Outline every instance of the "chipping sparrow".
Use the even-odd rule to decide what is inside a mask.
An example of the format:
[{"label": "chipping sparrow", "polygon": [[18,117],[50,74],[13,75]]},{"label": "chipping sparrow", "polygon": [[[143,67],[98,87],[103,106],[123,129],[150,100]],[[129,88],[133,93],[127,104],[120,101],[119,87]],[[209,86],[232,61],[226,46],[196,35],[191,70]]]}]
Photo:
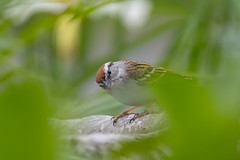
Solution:
[{"label": "chipping sparrow", "polygon": [[[96,75],[96,83],[101,87],[109,94],[122,103],[129,106],[140,106],[153,103],[156,98],[152,93],[151,89],[150,84],[158,80],[162,77],[168,74],[172,74],[190,79],[191,77],[181,75],[161,67],[154,66],[144,62],[133,61],[129,60],[124,60],[122,61],[112,62],[108,62],[102,65],[99,69]],[[127,110],[118,116],[114,117],[114,124],[122,116],[128,115],[128,112],[138,107],[134,107],[134,108]]]}]

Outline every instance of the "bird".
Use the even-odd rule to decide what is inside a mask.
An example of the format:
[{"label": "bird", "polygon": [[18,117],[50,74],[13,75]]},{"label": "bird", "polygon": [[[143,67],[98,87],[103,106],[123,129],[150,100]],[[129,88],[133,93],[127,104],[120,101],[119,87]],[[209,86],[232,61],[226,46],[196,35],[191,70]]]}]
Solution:
[{"label": "bird", "polygon": [[113,117],[113,124],[115,125],[119,118],[123,117],[130,114],[135,114],[133,118],[129,122],[133,121],[137,118],[149,113],[147,109],[142,114],[134,113],[128,113],[131,111],[141,106],[154,103],[157,98],[153,93],[151,85],[159,80],[163,77],[169,75],[173,75],[184,78],[190,80],[193,78],[187,75],[182,75],[167,69],[144,62],[137,61],[131,60],[122,60],[120,61],[112,62],[108,62],[102,65],[98,70],[96,74],[96,82],[99,86],[105,90],[107,94],[111,95],[114,98],[123,104],[129,106],[135,106],[127,110],[126,110],[117,116]]}]

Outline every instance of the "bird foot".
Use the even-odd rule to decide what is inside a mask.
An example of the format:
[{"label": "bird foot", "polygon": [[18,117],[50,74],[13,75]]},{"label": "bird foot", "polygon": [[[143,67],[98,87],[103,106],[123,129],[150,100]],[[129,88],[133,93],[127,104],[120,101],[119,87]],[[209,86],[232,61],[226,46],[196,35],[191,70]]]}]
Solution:
[{"label": "bird foot", "polygon": [[149,110],[145,110],[144,112],[140,113],[136,113],[133,118],[128,122],[131,123],[137,119],[137,118],[150,114]]},{"label": "bird foot", "polygon": [[150,114],[149,110],[145,110],[144,112],[140,113],[129,113],[126,111],[125,111],[118,115],[111,118],[112,121],[113,119],[113,125],[116,126],[116,124],[119,119],[129,115],[134,114],[134,117],[128,122],[131,123],[137,119],[137,118]]},{"label": "bird foot", "polygon": [[113,119],[113,125],[116,126],[116,124],[119,119],[132,114],[136,114],[134,113],[129,113],[126,111],[125,111],[120,114],[111,118],[112,121]]}]

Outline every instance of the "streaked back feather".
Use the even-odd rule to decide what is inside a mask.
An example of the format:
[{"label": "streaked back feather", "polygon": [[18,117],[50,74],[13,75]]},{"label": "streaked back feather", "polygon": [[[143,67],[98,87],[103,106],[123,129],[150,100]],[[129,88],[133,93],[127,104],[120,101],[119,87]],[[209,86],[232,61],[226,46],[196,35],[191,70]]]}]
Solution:
[{"label": "streaked back feather", "polygon": [[191,80],[191,77],[186,75],[182,75],[166,69],[162,67],[154,66],[144,62],[132,61],[124,61],[124,63],[128,66],[127,68],[128,76],[133,79],[142,84],[147,83],[152,83],[158,80],[167,75],[174,75],[185,78],[186,79]]}]

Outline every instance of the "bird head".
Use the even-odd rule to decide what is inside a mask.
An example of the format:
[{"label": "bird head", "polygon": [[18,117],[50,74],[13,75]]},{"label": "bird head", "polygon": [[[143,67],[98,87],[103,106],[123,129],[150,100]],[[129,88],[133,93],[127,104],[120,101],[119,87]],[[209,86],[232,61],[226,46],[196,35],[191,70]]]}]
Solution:
[{"label": "bird head", "polygon": [[102,65],[98,70],[96,76],[96,83],[101,87],[106,90],[111,90],[114,85],[116,85],[123,80],[127,78],[126,68],[125,64],[121,61],[117,61],[119,62],[108,62]]},{"label": "bird head", "polygon": [[110,90],[111,88],[111,80],[112,78],[111,73],[112,75],[111,67],[113,63],[114,62],[108,62],[104,64],[98,69],[96,76],[96,83],[101,87],[106,90]]}]

